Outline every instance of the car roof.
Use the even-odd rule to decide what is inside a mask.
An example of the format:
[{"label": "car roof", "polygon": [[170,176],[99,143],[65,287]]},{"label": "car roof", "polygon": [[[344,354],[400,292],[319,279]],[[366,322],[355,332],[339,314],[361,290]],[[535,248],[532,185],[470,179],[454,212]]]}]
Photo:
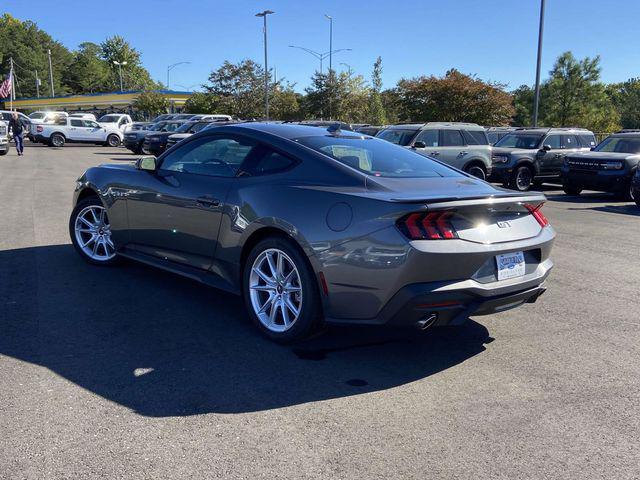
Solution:
[{"label": "car roof", "polygon": [[[298,138],[312,136],[322,136],[330,134],[329,129],[324,127],[319,127],[308,125],[285,123],[255,122],[247,122],[243,123],[231,124],[223,127],[233,129],[248,129],[273,135],[286,139],[292,140]],[[356,137],[363,137],[365,134],[348,130],[339,130],[341,136]],[[211,124],[215,125],[216,121]]]},{"label": "car roof", "polygon": [[525,133],[538,133],[536,134],[544,133],[542,134],[550,133],[567,132],[578,133],[582,133],[593,134],[590,130],[584,128],[576,127],[518,127],[512,133],[520,132]]},{"label": "car roof", "polygon": [[451,128],[451,129],[464,127],[464,129],[469,130],[473,130],[484,131],[484,127],[480,125],[475,123],[465,122],[445,122],[431,121],[433,122],[419,123],[409,123],[392,125],[386,128],[391,129],[408,129],[416,130],[426,128],[431,128],[436,127],[446,129]]}]

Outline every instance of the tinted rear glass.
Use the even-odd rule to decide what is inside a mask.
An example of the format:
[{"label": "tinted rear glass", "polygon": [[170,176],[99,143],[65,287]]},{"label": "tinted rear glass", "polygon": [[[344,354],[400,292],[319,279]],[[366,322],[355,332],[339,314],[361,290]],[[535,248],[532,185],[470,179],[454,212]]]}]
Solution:
[{"label": "tinted rear glass", "polygon": [[377,137],[397,145],[407,146],[418,130],[416,129],[397,129],[387,129],[382,131],[377,134]]},{"label": "tinted rear glass", "polygon": [[299,143],[331,157],[347,165],[367,174],[380,177],[403,177],[407,178],[424,177],[456,177],[461,175],[455,171],[433,160],[412,151],[382,140],[369,137],[341,137],[328,135],[326,136],[303,137],[295,140]]},{"label": "tinted rear glass", "polygon": [[532,149],[537,148],[541,139],[542,139],[543,135],[542,133],[538,134],[532,133],[509,133],[499,140],[494,146],[498,147]]},{"label": "tinted rear glass", "polygon": [[592,134],[579,134],[578,136],[581,142],[583,147],[594,147],[596,144],[596,140],[594,135]]}]

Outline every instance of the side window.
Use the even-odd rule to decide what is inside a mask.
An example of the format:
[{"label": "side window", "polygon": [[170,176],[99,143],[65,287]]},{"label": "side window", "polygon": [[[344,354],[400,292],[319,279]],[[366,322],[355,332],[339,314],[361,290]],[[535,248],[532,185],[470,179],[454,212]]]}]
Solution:
[{"label": "side window", "polygon": [[443,146],[464,146],[465,144],[464,140],[460,131],[458,130],[442,130],[443,136]]},{"label": "side window", "polygon": [[559,135],[551,135],[547,136],[543,143],[543,145],[548,145],[553,149],[560,149],[561,147],[561,136]]},{"label": "side window", "polygon": [[99,128],[99,126],[96,122],[89,120],[84,120],[84,126],[90,128]]},{"label": "side window", "polygon": [[74,119],[76,118],[70,120],[70,122],[71,126],[76,127],[83,127],[85,126],[83,121],[78,119]]},{"label": "side window", "polygon": [[256,176],[267,175],[285,171],[294,166],[297,162],[290,158],[272,150],[265,148],[263,152],[255,162],[252,162],[252,165],[249,169],[249,173]]},{"label": "side window", "polygon": [[439,146],[439,131],[434,129],[428,129],[426,130],[422,130],[417,136],[415,141],[420,141],[424,142],[427,147],[435,147]]},{"label": "side window", "polygon": [[562,148],[569,149],[573,149],[581,147],[575,135],[562,135]]},{"label": "side window", "polygon": [[489,141],[485,132],[480,130],[462,130],[463,135],[467,145],[488,145]]},{"label": "side window", "polygon": [[217,136],[208,136],[188,143],[180,148],[174,149],[164,158],[160,167],[161,170],[222,177],[234,177],[245,159],[250,153],[254,147],[254,143],[243,139]]}]

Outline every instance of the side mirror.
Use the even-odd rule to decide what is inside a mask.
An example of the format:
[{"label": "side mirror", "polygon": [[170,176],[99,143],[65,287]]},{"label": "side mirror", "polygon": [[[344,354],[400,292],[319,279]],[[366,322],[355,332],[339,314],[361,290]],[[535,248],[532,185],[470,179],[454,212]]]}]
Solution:
[{"label": "side mirror", "polygon": [[425,142],[421,141],[417,141],[413,143],[413,148],[419,149],[423,149],[427,147]]},{"label": "side mirror", "polygon": [[142,170],[154,172],[157,168],[157,160],[155,156],[147,156],[139,158],[136,162],[136,167],[138,170]]},{"label": "side mirror", "polygon": [[542,150],[546,152],[547,151],[551,150],[551,146],[547,144],[545,144],[544,146],[543,144]]},{"label": "side mirror", "polygon": [[591,146],[590,149],[590,151],[594,151],[596,147],[595,146]]}]

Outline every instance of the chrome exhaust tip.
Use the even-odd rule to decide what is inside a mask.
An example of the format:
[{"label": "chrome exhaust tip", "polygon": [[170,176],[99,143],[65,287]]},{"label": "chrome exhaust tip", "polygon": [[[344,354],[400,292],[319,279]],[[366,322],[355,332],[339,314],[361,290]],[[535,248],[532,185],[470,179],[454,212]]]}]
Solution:
[{"label": "chrome exhaust tip", "polygon": [[417,322],[417,325],[420,330],[425,330],[432,326],[437,320],[438,318],[438,314],[436,313],[430,313],[425,317]]}]

